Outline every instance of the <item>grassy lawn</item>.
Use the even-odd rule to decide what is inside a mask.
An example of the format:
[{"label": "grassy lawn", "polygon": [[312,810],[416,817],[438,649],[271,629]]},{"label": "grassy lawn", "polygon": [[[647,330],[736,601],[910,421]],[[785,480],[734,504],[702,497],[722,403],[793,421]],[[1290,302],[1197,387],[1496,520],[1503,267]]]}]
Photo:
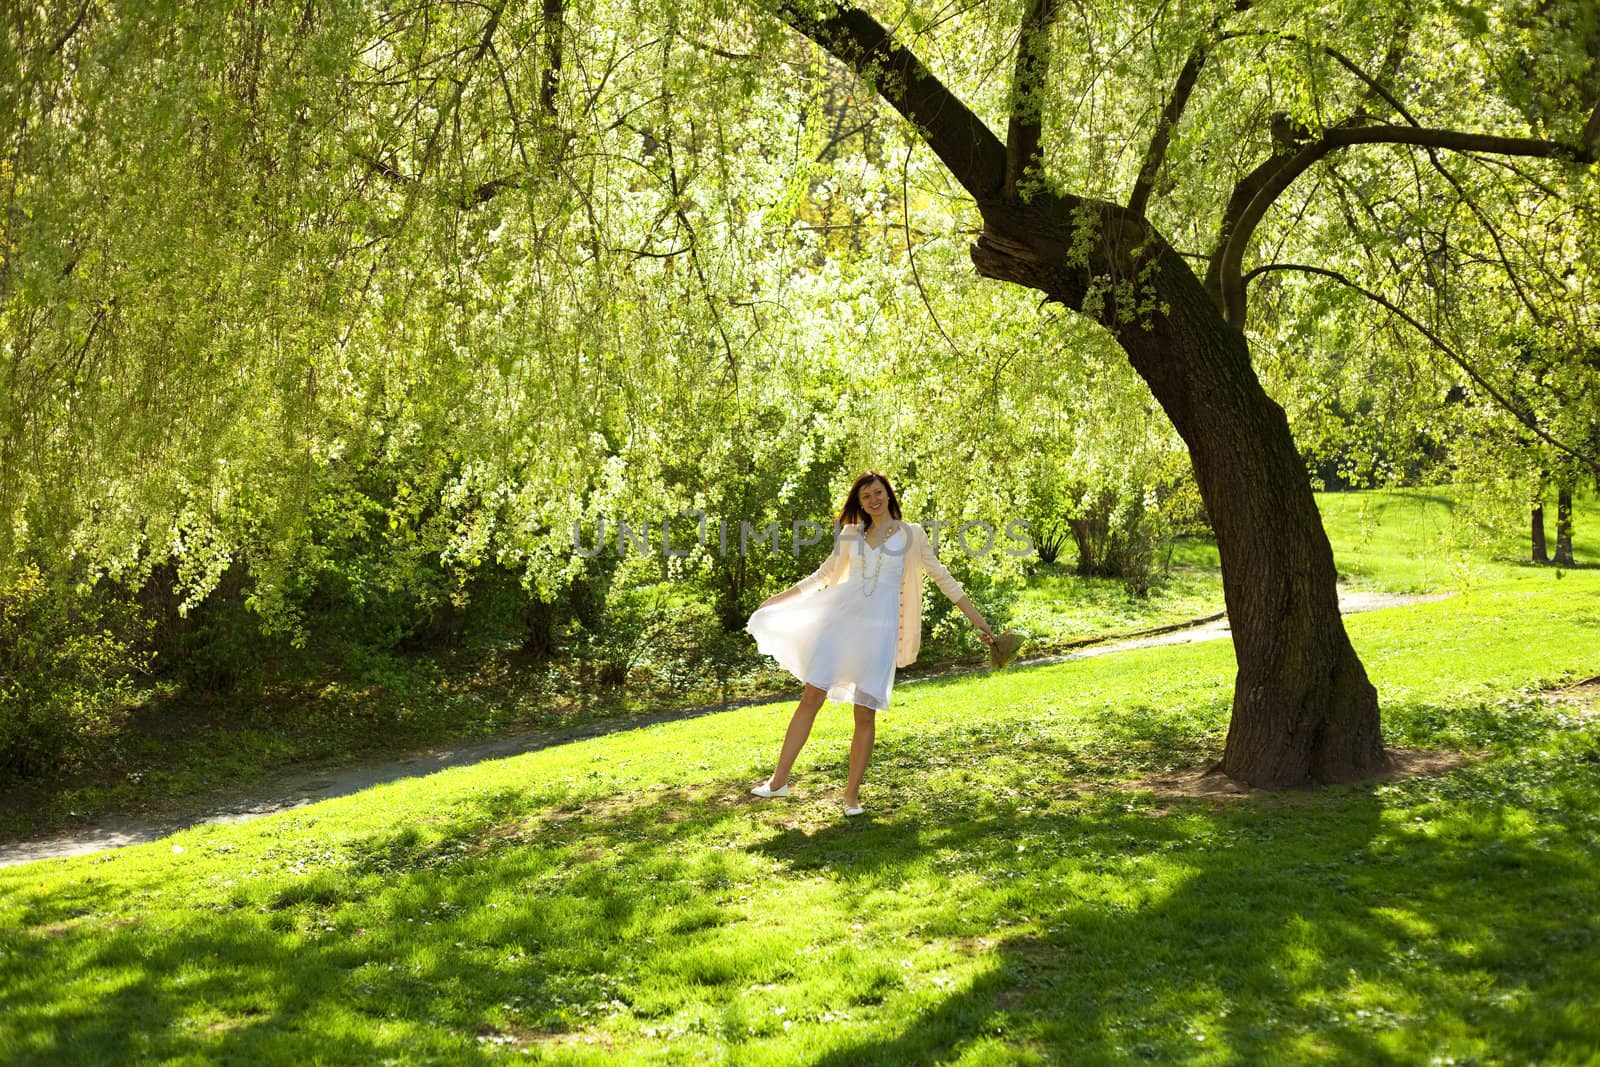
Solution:
[{"label": "grassy lawn", "polygon": [[1032,652],[1103,636],[1172,624],[1210,615],[1223,611],[1223,593],[1215,543],[1184,537],[1173,544],[1170,566],[1154,583],[1149,596],[1136,596],[1118,579],[1077,577],[1072,563],[1041,564],[1019,596],[1008,625],[1028,635]]},{"label": "grassy lawn", "polygon": [[[1488,506],[1464,502],[1453,488],[1441,488],[1317,494],[1318,504],[1338,563],[1341,583],[1354,589],[1403,594],[1467,591],[1479,582],[1509,573],[1508,566],[1528,558],[1527,516],[1488,512]],[[1030,635],[1032,649],[1185,621],[1224,610],[1217,551],[1213,541],[1182,537],[1172,545],[1168,565],[1147,597],[1134,596],[1119,580],[1076,577],[1070,562],[1041,565],[1019,597],[1011,625]],[[1580,499],[1576,521],[1578,558],[1594,565],[1600,554],[1600,501]],[[1553,553],[1555,529],[1553,505],[1545,524]]]},{"label": "grassy lawn", "polygon": [[[1384,699],[1387,742],[1480,754],[1450,776],[1227,800],[1158,797],[1139,778],[1216,756],[1225,733],[1233,663],[1225,641],[897,687],[864,794],[868,818],[845,821],[838,806],[848,739],[847,710],[826,708],[785,801],[756,802],[745,791],[769,769],[790,704],[745,708],[409,780],[243,825],[204,827],[154,845],[0,871],[0,1063],[883,1063],[1597,1063],[1600,1054],[1600,707],[1539,697],[1540,687],[1600,674],[1600,570],[1512,567],[1481,551],[1462,566],[1453,599],[1352,617],[1348,626]],[[1419,523],[1379,521],[1362,549],[1338,531],[1368,523],[1349,500],[1324,501],[1343,569],[1376,587],[1404,587],[1408,540],[1431,537]]]},{"label": "grassy lawn", "polygon": [[[1463,590],[1503,569],[1504,562],[1529,558],[1527,516],[1498,515],[1492,525],[1448,488],[1319,494],[1318,503],[1340,570],[1341,581],[1358,588],[1400,593]],[[1578,517],[1578,528],[1590,544],[1595,543],[1593,524],[1600,511],[1591,507]],[[1554,520],[1546,521],[1552,545],[1554,538]],[[1579,548],[1580,558],[1596,559]]]},{"label": "grassy lawn", "polygon": [[[721,684],[707,670],[686,678],[652,673],[645,655],[627,687],[600,685],[570,656],[543,661],[489,646],[428,655],[367,655],[354,662],[286,674],[271,682],[223,695],[154,689],[91,766],[53,780],[0,783],[0,837],[18,838],[81,828],[108,814],[175,820],[271,774],[342,767],[350,762],[408,755],[420,749],[510,733],[567,729],[655,712],[787,692],[794,680],[744,640],[743,660]],[[1028,635],[1030,652],[1215,613],[1223,604],[1215,546],[1205,541],[1183,540],[1173,547],[1173,571],[1146,597],[1133,596],[1115,579],[1078,579],[1068,567],[1046,566],[1023,591],[1009,624]],[[955,632],[969,650],[959,661],[949,660],[951,642],[928,637],[922,662],[902,672],[902,679],[983,663],[982,649],[965,620],[956,612]]]}]

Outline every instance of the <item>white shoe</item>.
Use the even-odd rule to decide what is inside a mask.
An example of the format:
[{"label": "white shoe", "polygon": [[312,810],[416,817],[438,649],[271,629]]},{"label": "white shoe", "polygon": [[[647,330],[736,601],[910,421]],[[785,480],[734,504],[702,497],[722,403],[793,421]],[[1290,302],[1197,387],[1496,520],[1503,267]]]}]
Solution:
[{"label": "white shoe", "polygon": [[864,808],[860,806],[855,806],[853,807],[846,807],[844,810],[844,814],[848,817],[854,817],[864,815]]},{"label": "white shoe", "polygon": [[770,788],[767,783],[763,783],[752,788],[751,793],[759,797],[768,799],[772,798],[785,797],[789,795],[789,790],[787,784],[775,790]]}]

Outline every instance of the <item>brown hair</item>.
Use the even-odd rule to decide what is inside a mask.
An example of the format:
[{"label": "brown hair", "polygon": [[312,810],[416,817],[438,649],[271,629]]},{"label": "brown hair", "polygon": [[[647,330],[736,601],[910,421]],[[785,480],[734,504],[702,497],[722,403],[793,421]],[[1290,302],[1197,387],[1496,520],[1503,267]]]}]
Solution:
[{"label": "brown hair", "polygon": [[837,524],[840,528],[851,523],[860,522],[864,524],[863,532],[870,527],[872,520],[860,503],[860,491],[872,481],[878,481],[882,483],[887,493],[889,514],[895,519],[901,519],[902,515],[895,490],[885,475],[875,470],[867,470],[858,475],[851,486],[845,502],[837,518]]}]

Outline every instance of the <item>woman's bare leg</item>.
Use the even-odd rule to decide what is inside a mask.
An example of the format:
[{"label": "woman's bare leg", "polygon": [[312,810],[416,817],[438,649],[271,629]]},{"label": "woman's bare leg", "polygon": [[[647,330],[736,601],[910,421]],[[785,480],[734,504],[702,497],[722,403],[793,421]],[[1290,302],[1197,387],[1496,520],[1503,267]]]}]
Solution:
[{"label": "woman's bare leg", "polygon": [[816,716],[825,701],[826,692],[817,686],[807,683],[804,688],[802,696],[788,726],[775,768],[767,783],[768,788],[775,790],[781,788],[786,784],[793,765],[808,738]]},{"label": "woman's bare leg", "polygon": [[875,740],[875,709],[857,703],[854,707],[855,728],[851,746],[849,776],[843,801],[847,808],[859,807],[859,788],[870,760]]}]

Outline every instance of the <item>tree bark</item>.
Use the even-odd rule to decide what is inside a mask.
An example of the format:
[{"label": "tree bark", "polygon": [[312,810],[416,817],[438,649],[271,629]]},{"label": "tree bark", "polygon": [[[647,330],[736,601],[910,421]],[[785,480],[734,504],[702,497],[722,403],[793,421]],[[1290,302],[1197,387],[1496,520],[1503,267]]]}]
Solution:
[{"label": "tree bark", "polygon": [[1537,563],[1546,563],[1550,561],[1547,549],[1544,515],[1542,501],[1533,505],[1531,512],[1531,561]]},{"label": "tree bark", "polygon": [[1007,199],[1017,199],[1020,184],[1029,170],[1040,163],[1040,145],[1042,133],[1042,102],[1040,94],[1050,62],[1050,28],[1056,17],[1057,0],[1036,0],[1020,29],[1015,72],[1013,77],[1006,150],[1004,188]]},{"label": "tree bark", "polygon": [[1559,485],[1557,492],[1557,518],[1556,541],[1554,560],[1555,564],[1571,566],[1575,564],[1572,541],[1572,521],[1573,497],[1571,483]]},{"label": "tree bark", "polygon": [[[1266,395],[1253,369],[1245,335],[1229,325],[1194,273],[1147,223],[1114,204],[1039,195],[1027,205],[980,199],[985,228],[971,254],[979,274],[1035,288],[1070,307],[1094,315],[1111,330],[1189,448],[1198,485],[1216,533],[1238,668],[1230,729],[1220,770],[1253,786],[1278,787],[1360,780],[1386,768],[1376,692],[1350,642],[1338,609],[1336,568],[1304,467],[1282,408]],[[1069,264],[1077,226],[1096,228],[1086,263]]]},{"label": "tree bark", "polygon": [[540,113],[548,123],[556,122],[558,94],[563,62],[564,19],[566,0],[544,0],[542,16],[544,63],[540,78]]}]

